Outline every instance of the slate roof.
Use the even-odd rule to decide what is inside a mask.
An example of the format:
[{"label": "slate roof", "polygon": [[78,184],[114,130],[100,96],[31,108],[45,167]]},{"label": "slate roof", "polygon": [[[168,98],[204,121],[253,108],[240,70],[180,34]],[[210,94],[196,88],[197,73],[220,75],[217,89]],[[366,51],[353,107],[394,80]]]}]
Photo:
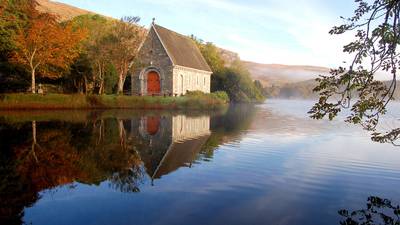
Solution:
[{"label": "slate roof", "polygon": [[212,72],[211,69],[202,55],[196,44],[193,40],[186,36],[177,33],[154,23],[153,27],[158,35],[165,48],[174,64],[177,65],[186,67],[205,71]]}]

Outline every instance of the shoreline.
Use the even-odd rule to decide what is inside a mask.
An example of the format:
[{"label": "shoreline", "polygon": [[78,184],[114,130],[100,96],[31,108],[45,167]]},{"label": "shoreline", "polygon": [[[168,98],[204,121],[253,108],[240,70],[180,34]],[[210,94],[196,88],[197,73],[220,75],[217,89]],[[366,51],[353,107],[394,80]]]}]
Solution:
[{"label": "shoreline", "polygon": [[10,111],[45,110],[106,110],[110,109],[149,110],[210,110],[222,108],[229,105],[229,100],[220,96],[220,95],[211,93],[213,94],[202,94],[188,95],[179,97],[147,96],[130,96],[108,95],[90,95],[68,94],[48,94],[44,95],[34,94],[4,94],[0,95],[0,111]]}]

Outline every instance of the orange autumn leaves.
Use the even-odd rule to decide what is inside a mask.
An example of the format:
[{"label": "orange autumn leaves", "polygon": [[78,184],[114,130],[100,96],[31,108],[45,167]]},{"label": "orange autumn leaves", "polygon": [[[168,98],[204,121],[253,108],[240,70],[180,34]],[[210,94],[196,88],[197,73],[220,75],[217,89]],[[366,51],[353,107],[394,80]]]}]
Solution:
[{"label": "orange autumn leaves", "polygon": [[16,63],[22,64],[24,66],[31,72],[32,80],[32,92],[35,92],[35,81],[36,73],[39,72],[41,76],[51,78],[57,78],[61,74],[56,72],[62,70],[67,70],[75,58],[79,56],[81,40],[84,40],[87,34],[86,30],[80,29],[74,29],[71,24],[60,24],[53,15],[38,12],[35,8],[30,7],[27,12],[26,12],[30,19],[28,25],[18,29],[14,38],[15,46],[15,50],[12,55],[12,60]]}]

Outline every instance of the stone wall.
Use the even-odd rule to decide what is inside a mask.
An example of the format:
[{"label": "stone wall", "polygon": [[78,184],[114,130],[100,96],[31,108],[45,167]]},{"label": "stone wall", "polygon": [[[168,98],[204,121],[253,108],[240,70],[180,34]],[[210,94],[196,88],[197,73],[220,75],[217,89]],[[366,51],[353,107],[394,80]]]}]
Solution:
[{"label": "stone wall", "polygon": [[146,94],[147,90],[146,80],[147,70],[151,69],[155,69],[159,71],[161,78],[161,93],[171,93],[172,87],[172,81],[173,65],[167,53],[163,47],[153,28],[150,30],[148,35],[140,50],[139,55],[140,62],[139,63],[140,66],[136,69],[132,77],[132,95],[142,94]]},{"label": "stone wall", "polygon": [[187,91],[201,91],[205,93],[210,93],[211,77],[211,73],[209,72],[178,66],[175,66],[173,70],[173,93],[179,95],[186,94]]}]

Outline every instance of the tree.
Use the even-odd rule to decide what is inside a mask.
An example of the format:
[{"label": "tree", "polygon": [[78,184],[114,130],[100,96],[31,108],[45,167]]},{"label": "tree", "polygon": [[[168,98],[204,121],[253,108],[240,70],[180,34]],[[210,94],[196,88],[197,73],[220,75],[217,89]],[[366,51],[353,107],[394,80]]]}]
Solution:
[{"label": "tree", "polygon": [[11,1],[7,0],[0,0],[0,47],[1,53],[9,53],[15,46],[13,38],[18,28],[26,26],[28,20],[30,19],[27,13],[30,9],[36,7],[36,2],[32,0]]},{"label": "tree", "polygon": [[15,37],[15,42],[16,48],[13,54],[12,58],[15,63],[19,63],[25,66],[31,74],[31,89],[32,93],[36,92],[35,84],[36,72],[39,71],[42,76],[52,78],[59,77],[59,74],[55,73],[50,69],[54,67],[62,69],[68,69],[69,64],[79,55],[79,42],[84,39],[85,33],[83,30],[73,30],[71,24],[67,24],[63,26],[59,24],[54,16],[46,13],[40,13],[35,8],[29,7],[27,13],[30,18],[29,24],[25,27],[19,28]]},{"label": "tree", "polygon": [[118,92],[120,95],[123,91],[124,84],[129,71],[132,70],[138,59],[137,60],[140,45],[143,41],[145,36],[145,31],[142,27],[137,24],[141,19],[138,17],[123,17],[120,21],[116,22],[113,27],[112,32],[108,40],[111,42],[110,48],[109,50],[110,58],[114,65],[117,71],[118,75]]},{"label": "tree", "polygon": [[225,91],[228,95],[231,101],[236,102],[261,102],[265,100],[265,98],[252,80],[249,71],[244,67],[240,61],[235,61],[230,68],[225,68],[221,71],[213,74],[211,86],[212,91]]},{"label": "tree", "polygon": [[191,39],[194,40],[200,51],[213,72],[215,73],[219,72],[223,70],[225,66],[225,62],[221,56],[221,55],[218,49],[213,43],[209,42],[205,43],[200,39],[197,38],[193,35],[191,35]]},{"label": "tree", "polygon": [[0,18],[3,18],[3,14],[5,10],[6,5],[6,3],[7,5],[6,0],[0,0]]},{"label": "tree", "polygon": [[263,84],[262,84],[260,80],[254,80],[254,85],[260,93],[264,96],[266,96],[266,95]]},{"label": "tree", "polygon": [[[80,58],[85,58],[87,54],[87,62],[91,68],[91,73],[85,73],[84,75],[87,79],[85,80],[91,81],[92,85],[86,84],[87,89],[86,93],[92,92],[96,86],[98,90],[98,94],[104,94],[105,90],[105,73],[107,73],[107,66],[110,62],[110,58],[109,49],[112,49],[109,42],[108,38],[111,34],[112,30],[113,22],[99,15],[82,15],[77,17],[72,20],[73,27],[76,29],[87,29],[88,34],[86,38],[83,42],[83,46],[84,50],[81,54]],[[77,79],[80,77],[74,77]]]},{"label": "tree", "polygon": [[73,63],[70,67],[71,67],[69,72],[64,78],[66,82],[68,90],[75,91],[79,93],[83,93],[88,94],[89,90],[90,90],[89,86],[91,86],[89,84],[93,82],[93,70],[88,55],[85,53],[81,53],[79,56]]},{"label": "tree", "polygon": [[0,83],[4,84],[0,86],[0,92],[17,91],[26,90],[26,87],[29,86],[29,78],[25,68],[11,62],[10,57],[11,53],[15,50],[15,45],[14,38],[18,29],[27,25],[29,20],[27,13],[28,9],[36,6],[35,1],[31,0],[9,1],[11,0],[0,0],[0,12],[1,10],[0,19]]},{"label": "tree", "polygon": [[104,76],[104,92],[107,94],[111,94],[115,93],[115,89],[118,83],[118,77],[117,72],[114,65],[112,63],[108,63],[106,66]]},{"label": "tree", "polygon": [[[337,116],[342,109],[349,108],[351,112],[345,121],[356,124],[360,124],[367,130],[372,132],[372,139],[381,142],[393,142],[400,137],[400,129],[394,129],[385,134],[381,131],[377,130],[380,116],[386,113],[386,109],[389,102],[393,99],[393,95],[396,88],[397,71],[400,64],[399,58],[398,45],[400,42],[400,0],[375,0],[371,3],[361,0],[354,0],[359,4],[352,17],[346,19],[346,23],[342,25],[333,27],[329,34],[342,34],[348,32],[355,32],[355,40],[344,47],[343,51],[355,56],[347,68],[340,67],[331,71],[330,75],[321,76],[317,79],[318,85],[313,91],[319,92],[319,101],[314,105],[310,111],[311,117],[317,119],[327,117],[331,120]],[[390,75],[391,82],[388,86],[383,82],[376,80],[375,74],[380,71],[383,71]]]}]

